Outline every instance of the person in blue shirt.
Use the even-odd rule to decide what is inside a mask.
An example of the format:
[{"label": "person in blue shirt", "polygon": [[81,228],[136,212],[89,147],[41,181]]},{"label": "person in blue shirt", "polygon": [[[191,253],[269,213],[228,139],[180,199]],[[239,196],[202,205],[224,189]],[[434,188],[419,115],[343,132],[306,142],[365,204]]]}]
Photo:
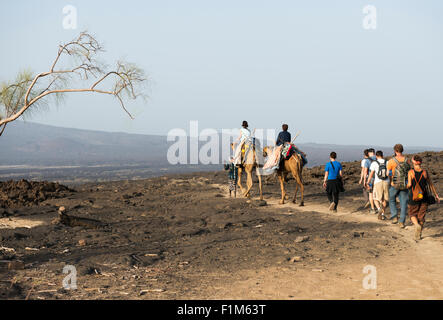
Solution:
[{"label": "person in blue shirt", "polygon": [[329,210],[337,212],[337,209],[339,201],[339,193],[344,191],[342,179],[343,177],[343,170],[342,166],[340,162],[336,161],[337,156],[336,152],[331,152],[330,157],[330,162],[327,163],[325,167],[325,174],[324,179],[323,186],[326,190],[329,202],[330,202]]}]

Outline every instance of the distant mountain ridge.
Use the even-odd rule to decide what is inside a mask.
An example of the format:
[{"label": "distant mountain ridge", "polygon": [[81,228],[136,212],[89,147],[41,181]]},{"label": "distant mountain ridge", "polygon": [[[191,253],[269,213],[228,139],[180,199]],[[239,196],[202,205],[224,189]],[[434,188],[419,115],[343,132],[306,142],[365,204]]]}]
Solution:
[{"label": "distant mountain ridge", "polygon": [[[166,159],[168,149],[172,142],[167,142],[166,136],[106,132],[58,127],[29,122],[17,121],[8,125],[7,129],[0,139],[0,165],[33,165],[48,166],[59,165],[64,166],[68,165],[87,166],[99,164],[127,165],[134,164],[142,164],[148,166],[170,166]],[[360,159],[362,155],[362,150],[369,146],[352,146],[309,143],[301,143],[297,146],[308,154],[309,166],[313,166],[321,164],[328,160],[328,156],[331,151],[336,151],[341,161],[352,161]],[[406,152],[415,153],[425,151],[439,151],[443,149],[427,147],[406,147]],[[392,147],[383,147],[371,146],[377,149],[383,150],[387,156],[392,154]]]},{"label": "distant mountain ridge", "polygon": [[166,162],[166,156],[167,146],[165,137],[152,135],[143,135],[120,133],[114,133],[58,127],[26,122],[18,121],[9,125],[0,140],[0,165],[24,164],[33,165],[92,165],[98,163],[118,163],[139,162],[158,164]]}]

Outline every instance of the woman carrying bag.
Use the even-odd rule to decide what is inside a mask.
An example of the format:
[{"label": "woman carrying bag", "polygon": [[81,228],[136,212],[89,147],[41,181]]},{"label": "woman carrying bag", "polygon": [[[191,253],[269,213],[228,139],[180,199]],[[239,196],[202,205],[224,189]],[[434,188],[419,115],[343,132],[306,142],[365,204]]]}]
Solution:
[{"label": "woman carrying bag", "polygon": [[438,194],[427,171],[421,168],[422,160],[421,156],[415,155],[412,160],[413,165],[413,169],[410,170],[408,174],[408,185],[409,193],[408,210],[411,221],[416,226],[415,236],[415,240],[420,240],[425,221],[428,205],[433,204],[440,201]]},{"label": "woman carrying bag", "polygon": [[339,199],[339,193],[344,191],[342,166],[340,162],[336,161],[337,155],[335,152],[331,152],[330,157],[330,162],[327,163],[325,167],[325,175],[324,179],[323,186],[326,190],[329,202],[330,202],[329,209],[334,212],[337,212],[337,210]]}]

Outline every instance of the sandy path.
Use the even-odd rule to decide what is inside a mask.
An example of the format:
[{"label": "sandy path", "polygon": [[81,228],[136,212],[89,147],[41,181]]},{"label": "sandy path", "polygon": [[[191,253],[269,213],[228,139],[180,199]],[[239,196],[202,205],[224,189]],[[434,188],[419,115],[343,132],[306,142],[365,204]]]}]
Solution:
[{"label": "sandy path", "polygon": [[[83,186],[75,195],[49,200],[43,205],[19,209],[11,216],[0,219],[0,234],[7,258],[13,253],[27,264],[25,269],[3,274],[5,278],[0,280],[0,295],[16,299],[23,299],[31,292],[31,299],[342,299],[443,299],[443,293],[443,247],[441,208],[432,206],[423,240],[417,243],[413,240],[413,227],[402,228],[377,220],[375,216],[358,210],[362,205],[357,185],[352,185],[341,201],[338,213],[329,212],[321,187],[308,183],[305,208],[289,203],[280,206],[278,185],[267,184],[264,195],[268,205],[261,207],[256,198],[249,202],[245,199],[229,200],[226,185],[215,184],[224,182],[224,177],[208,172],[207,177],[187,176],[171,179],[164,177],[147,181],[118,182],[101,185]],[[65,205],[73,216],[92,218],[109,223],[111,229],[86,229],[82,227],[71,228],[51,223],[60,205]],[[59,291],[64,275],[62,271],[66,264],[75,265],[78,271],[78,290],[71,292]],[[376,267],[376,289],[365,289],[362,282],[367,275],[362,270],[368,265]],[[17,282],[14,291],[9,290],[12,278]],[[307,237],[307,241],[300,243],[297,239]],[[79,245],[82,239],[86,239],[86,245]],[[290,262],[291,257],[296,257],[297,262]],[[155,260],[146,254],[160,257]]]},{"label": "sandy path", "polygon": [[[218,276],[223,279],[214,284],[214,289],[209,292],[202,292],[202,298],[221,299],[443,299],[443,245],[432,236],[436,234],[435,230],[425,229],[422,240],[418,242],[413,240],[413,227],[409,226],[402,230],[396,225],[378,221],[373,215],[356,213],[342,205],[338,213],[333,213],[329,211],[326,205],[311,201],[305,201],[306,207],[301,207],[290,202],[280,206],[278,199],[267,199],[267,209],[272,208],[279,209],[275,214],[295,214],[302,211],[326,214],[340,221],[357,222],[370,222],[380,224],[380,229],[388,235],[393,235],[407,242],[410,246],[405,250],[398,251],[391,254],[372,259],[365,264],[359,263],[350,264],[339,261],[333,264],[318,262],[318,267],[306,269],[302,267],[303,262],[297,262],[293,264],[284,264],[276,267],[243,271],[233,275]],[[376,289],[364,289],[363,282],[367,274],[363,273],[363,269],[367,264],[376,267]],[[219,187],[224,190],[224,186]]]}]

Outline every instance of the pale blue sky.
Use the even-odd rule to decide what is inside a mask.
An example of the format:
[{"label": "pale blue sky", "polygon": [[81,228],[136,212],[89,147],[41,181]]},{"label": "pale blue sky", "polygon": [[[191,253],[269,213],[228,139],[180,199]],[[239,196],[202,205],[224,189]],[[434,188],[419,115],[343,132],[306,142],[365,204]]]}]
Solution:
[{"label": "pale blue sky", "polygon": [[[145,69],[153,81],[148,102],[128,103],[137,118],[131,122],[115,100],[108,97],[88,95],[70,95],[63,106],[33,118],[32,121],[59,126],[135,133],[166,134],[172,128],[188,129],[189,120],[199,120],[201,128],[237,128],[245,118],[252,128],[279,128],[282,122],[287,122],[294,133],[301,129],[300,142],[348,144],[389,145],[399,142],[409,145],[442,147],[443,67],[443,1],[372,0],[256,1],[207,0],[165,1],[102,1],[18,0],[3,3],[0,15],[2,46],[0,53],[0,80],[7,80],[26,67],[38,72],[46,70],[55,56],[58,44],[71,39],[80,31],[87,29],[103,42],[107,51],[103,56],[107,62],[122,58],[135,62]],[[76,31],[64,30],[62,8],[69,3],[78,9],[78,27]],[[362,29],[363,7],[368,4],[376,6],[378,18],[376,31]]]}]

